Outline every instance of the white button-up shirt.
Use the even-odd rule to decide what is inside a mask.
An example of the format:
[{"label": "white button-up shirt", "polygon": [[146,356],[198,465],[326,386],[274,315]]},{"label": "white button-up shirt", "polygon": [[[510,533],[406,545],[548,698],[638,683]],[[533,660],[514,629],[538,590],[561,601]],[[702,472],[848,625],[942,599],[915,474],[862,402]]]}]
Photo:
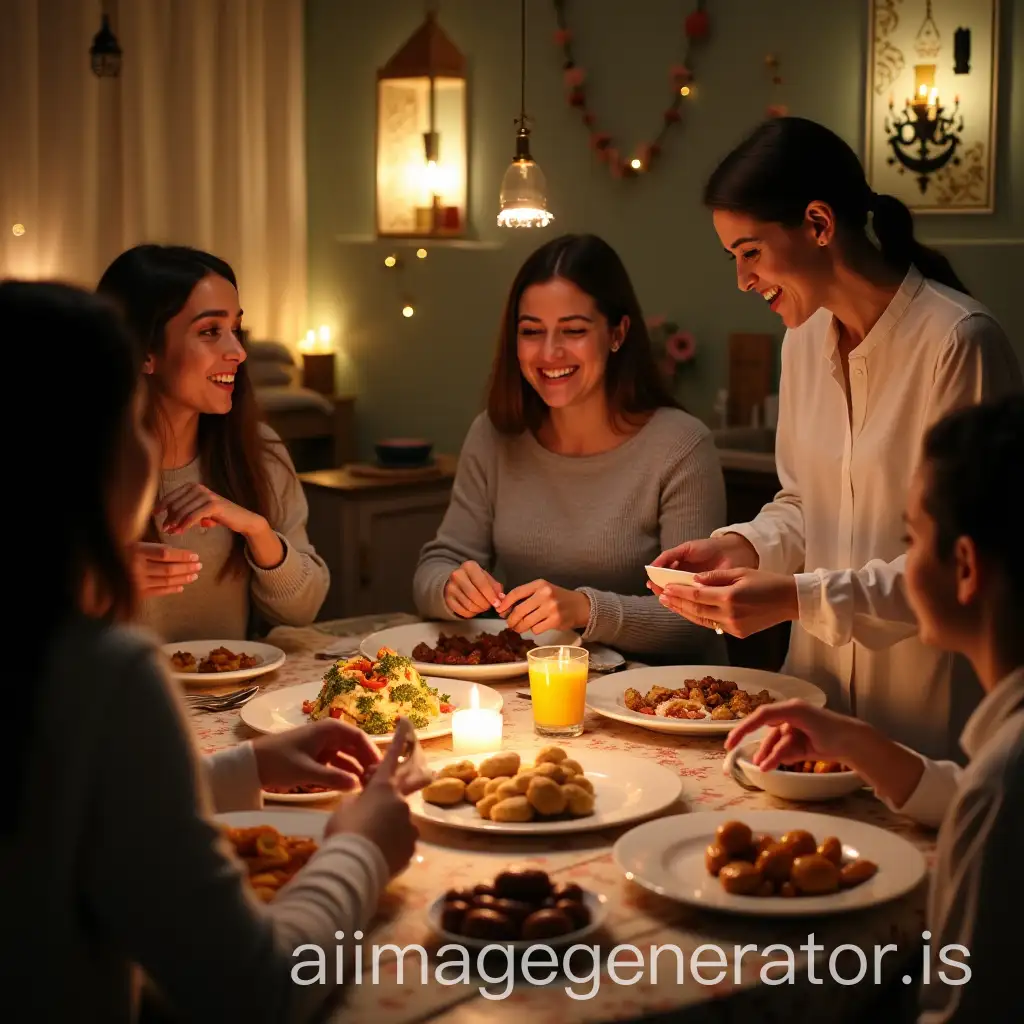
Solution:
[{"label": "white button-up shirt", "polygon": [[756,548],[763,570],[796,574],[800,617],[793,629],[785,671],[818,684],[827,694],[829,706],[866,720],[896,740],[932,758],[960,758],[958,737],[983,692],[965,661],[921,644],[903,584],[904,513],[907,490],[928,427],[950,410],[1024,388],[1020,366],[1004,332],[984,307],[965,295],[928,280],[912,267],[883,315],[849,356],[849,399],[838,349],[838,328],[830,311],[821,308],[799,328],[787,331],[783,346],[776,458],[781,490],[751,523],[730,526],[714,533],[739,532]]}]

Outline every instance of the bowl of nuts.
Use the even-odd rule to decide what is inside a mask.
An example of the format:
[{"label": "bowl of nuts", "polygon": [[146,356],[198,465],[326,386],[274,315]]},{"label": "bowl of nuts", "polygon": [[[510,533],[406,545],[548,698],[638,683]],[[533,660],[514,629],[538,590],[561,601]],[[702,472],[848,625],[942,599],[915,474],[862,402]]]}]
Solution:
[{"label": "bowl of nuts", "polygon": [[477,950],[495,944],[523,951],[532,946],[563,947],[579,942],[599,929],[606,918],[606,897],[586,890],[573,883],[555,883],[546,872],[538,870],[502,871],[491,881],[467,888],[450,890],[431,904],[427,916],[434,932],[447,943]]},{"label": "bowl of nuts", "polygon": [[814,802],[840,799],[863,787],[863,778],[838,761],[810,760],[780,766],[765,772],[752,760],[760,744],[758,739],[738,746],[728,754],[723,769],[739,782],[762,790],[777,798],[795,802]]}]

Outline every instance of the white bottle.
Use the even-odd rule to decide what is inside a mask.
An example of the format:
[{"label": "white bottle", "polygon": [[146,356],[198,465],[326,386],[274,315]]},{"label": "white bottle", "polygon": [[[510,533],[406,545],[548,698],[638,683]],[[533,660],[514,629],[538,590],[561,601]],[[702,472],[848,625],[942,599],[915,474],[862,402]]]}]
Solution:
[{"label": "white bottle", "polygon": [[713,410],[718,420],[718,429],[724,429],[728,427],[728,399],[729,397],[727,389],[720,389],[717,393],[716,399]]}]

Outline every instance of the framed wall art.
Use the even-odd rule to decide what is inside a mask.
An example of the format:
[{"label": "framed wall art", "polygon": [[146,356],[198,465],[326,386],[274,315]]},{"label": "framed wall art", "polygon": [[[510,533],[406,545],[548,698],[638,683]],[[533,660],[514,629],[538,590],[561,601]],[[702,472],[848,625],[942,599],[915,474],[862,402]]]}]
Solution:
[{"label": "framed wall art", "polygon": [[999,0],[869,0],[865,160],[869,182],[876,192],[897,196],[915,212],[993,213],[995,189],[999,13]]}]

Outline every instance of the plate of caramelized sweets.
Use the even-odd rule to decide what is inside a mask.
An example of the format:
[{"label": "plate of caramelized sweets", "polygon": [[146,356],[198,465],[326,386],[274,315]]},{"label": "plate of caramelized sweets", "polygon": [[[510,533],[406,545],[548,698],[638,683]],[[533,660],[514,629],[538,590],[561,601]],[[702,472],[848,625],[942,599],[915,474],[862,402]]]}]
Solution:
[{"label": "plate of caramelized sweets", "polygon": [[276,647],[265,643],[239,640],[199,640],[163,645],[161,649],[168,659],[170,670],[175,679],[194,686],[212,687],[229,682],[251,678],[276,670],[286,661],[286,654]]},{"label": "plate of caramelized sweets", "polygon": [[631,881],[662,896],[706,909],[756,916],[795,917],[848,912],[882,904],[911,892],[926,876],[927,867],[923,854],[903,837],[878,827],[846,818],[804,812],[776,811],[747,812],[736,818],[725,812],[699,812],[659,819],[640,825],[620,838],[612,850],[615,862]]},{"label": "plate of caramelized sweets", "polygon": [[219,814],[215,818],[231,848],[246,870],[249,883],[258,899],[269,903],[319,849],[329,817],[328,813],[278,809],[272,810],[234,812]]},{"label": "plate of caramelized sweets", "polygon": [[562,948],[581,942],[600,929],[607,915],[607,897],[567,882],[556,883],[544,870],[503,870],[492,880],[469,887],[451,889],[432,903],[428,911],[428,920],[433,930],[444,942],[475,950],[496,944],[517,952],[536,946]]},{"label": "plate of caramelized sweets", "polygon": [[813,684],[790,676],[755,669],[703,665],[638,668],[591,680],[587,688],[587,706],[602,716],[661,733],[719,734],[727,732],[759,706],[791,699],[798,699],[822,708],[827,701],[824,692]]},{"label": "plate of caramelized sweets", "polygon": [[473,680],[512,679],[528,674],[527,652],[539,646],[580,646],[581,636],[573,631],[550,631],[537,635],[528,632],[521,634],[509,629],[503,619],[479,618],[459,621],[415,623],[389,628],[370,635],[363,641],[360,650],[366,657],[375,658],[379,649],[386,647],[411,660],[419,674]]}]

